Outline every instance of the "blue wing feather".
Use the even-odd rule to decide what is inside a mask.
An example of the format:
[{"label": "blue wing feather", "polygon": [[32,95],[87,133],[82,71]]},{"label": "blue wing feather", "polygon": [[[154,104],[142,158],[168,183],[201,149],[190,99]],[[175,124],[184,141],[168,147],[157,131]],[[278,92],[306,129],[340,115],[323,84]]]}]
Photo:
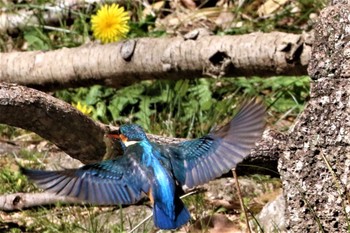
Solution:
[{"label": "blue wing feather", "polygon": [[84,166],[78,169],[71,169],[59,171],[51,171],[31,170],[22,168],[23,173],[36,183],[40,187],[48,191],[53,192],[59,195],[73,196],[90,203],[99,204],[131,204],[137,202],[142,196],[142,192],[147,192],[150,187],[146,172],[140,164],[139,157],[131,155],[127,157],[125,156],[110,160],[102,161],[104,162]]},{"label": "blue wing feather", "polygon": [[213,131],[201,138],[187,141],[173,145],[168,149],[171,155],[170,159],[174,175],[179,182],[189,188],[205,183],[223,174],[236,167],[238,163],[248,156],[255,143],[261,136],[265,126],[264,118],[265,114],[265,109],[263,105],[254,101],[244,103],[234,118],[227,124],[218,130]]}]

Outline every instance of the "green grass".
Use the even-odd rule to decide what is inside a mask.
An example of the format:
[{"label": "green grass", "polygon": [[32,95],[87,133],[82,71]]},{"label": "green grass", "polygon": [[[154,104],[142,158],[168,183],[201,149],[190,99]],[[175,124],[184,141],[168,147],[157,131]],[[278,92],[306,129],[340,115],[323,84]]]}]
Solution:
[{"label": "green grass", "polygon": [[107,123],[123,124],[131,122],[140,124],[149,132],[179,137],[198,137],[208,132],[210,128],[218,122],[226,121],[232,118],[238,104],[244,99],[249,99],[259,96],[269,109],[270,117],[270,125],[283,121],[290,122],[302,111],[309,94],[309,77],[278,77],[264,78],[254,77],[249,79],[243,78],[202,79],[196,80],[166,81],[145,81],[119,90],[98,86],[94,86],[90,88],[79,88],[59,91],[55,93],[56,97],[72,103],[82,101],[93,108],[92,118]]},{"label": "green grass", "polygon": [[4,194],[8,194],[17,192],[26,191],[27,189],[28,183],[26,177],[20,173],[18,169],[15,170],[9,166],[3,166],[0,175],[0,184],[2,184],[0,187],[0,193]]},{"label": "green grass", "polygon": [[102,208],[78,206],[66,207],[59,206],[50,209],[42,208],[33,214],[33,212],[29,213],[31,217],[36,220],[28,227],[28,231],[41,232],[80,232],[84,233],[113,232],[125,232],[125,222],[119,220],[123,220],[121,214],[124,210],[117,210],[111,207],[106,207]]},{"label": "green grass", "polygon": [[41,160],[46,156],[41,153],[23,149],[17,154],[9,154],[1,155],[0,164],[1,169],[0,176],[0,194],[7,194],[19,192],[31,192],[39,190],[32,183],[28,181],[27,177],[20,173],[18,162],[22,166],[28,166],[28,163],[31,168],[42,169],[44,164]]}]

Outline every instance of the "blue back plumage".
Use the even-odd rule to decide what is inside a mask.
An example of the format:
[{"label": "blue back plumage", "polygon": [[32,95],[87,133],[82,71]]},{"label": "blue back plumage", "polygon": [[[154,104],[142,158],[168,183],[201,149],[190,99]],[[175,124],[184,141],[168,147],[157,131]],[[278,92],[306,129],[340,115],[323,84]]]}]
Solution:
[{"label": "blue back plumage", "polygon": [[139,144],[143,147],[142,161],[143,165],[149,168],[152,172],[151,187],[152,194],[154,202],[153,205],[154,216],[154,220],[155,226],[161,229],[175,229],[188,222],[190,218],[190,215],[184,204],[180,199],[176,192],[176,186],[174,178],[172,174],[171,170],[167,169],[167,166],[164,166],[164,160],[157,145],[151,144],[148,140],[144,140]]}]

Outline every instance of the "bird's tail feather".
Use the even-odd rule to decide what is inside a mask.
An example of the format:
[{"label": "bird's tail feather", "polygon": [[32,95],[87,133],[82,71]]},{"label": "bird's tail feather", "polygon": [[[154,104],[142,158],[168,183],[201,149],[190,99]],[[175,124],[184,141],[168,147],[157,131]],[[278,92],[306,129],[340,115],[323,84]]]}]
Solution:
[{"label": "bird's tail feather", "polygon": [[155,226],[161,229],[175,229],[180,227],[188,222],[190,218],[190,214],[189,212],[182,201],[177,197],[176,203],[175,206],[175,219],[171,219],[157,203],[154,204],[154,222]]}]

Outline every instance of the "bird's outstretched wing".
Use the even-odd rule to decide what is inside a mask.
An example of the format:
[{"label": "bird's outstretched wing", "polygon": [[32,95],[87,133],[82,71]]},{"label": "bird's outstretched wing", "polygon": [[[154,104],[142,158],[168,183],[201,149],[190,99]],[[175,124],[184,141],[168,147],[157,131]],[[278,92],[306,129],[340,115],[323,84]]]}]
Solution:
[{"label": "bird's outstretched wing", "polygon": [[140,164],[139,157],[135,156],[124,156],[111,160],[107,160],[97,163],[84,166],[78,169],[70,169],[59,171],[53,171],[31,170],[22,168],[22,172],[37,184],[40,188],[61,195],[76,197],[84,201],[95,204],[131,204],[136,202],[142,198],[142,192],[148,192],[149,188],[149,181],[146,172]]},{"label": "bird's outstretched wing", "polygon": [[249,155],[250,151],[254,146],[256,141],[260,139],[265,126],[265,108],[262,104],[252,100],[252,101],[243,103],[239,111],[232,120],[221,128],[213,131],[201,138],[187,141],[171,146],[166,153],[170,154],[171,165],[175,176],[178,181],[189,188],[205,183],[223,174],[236,167],[236,165]]}]

